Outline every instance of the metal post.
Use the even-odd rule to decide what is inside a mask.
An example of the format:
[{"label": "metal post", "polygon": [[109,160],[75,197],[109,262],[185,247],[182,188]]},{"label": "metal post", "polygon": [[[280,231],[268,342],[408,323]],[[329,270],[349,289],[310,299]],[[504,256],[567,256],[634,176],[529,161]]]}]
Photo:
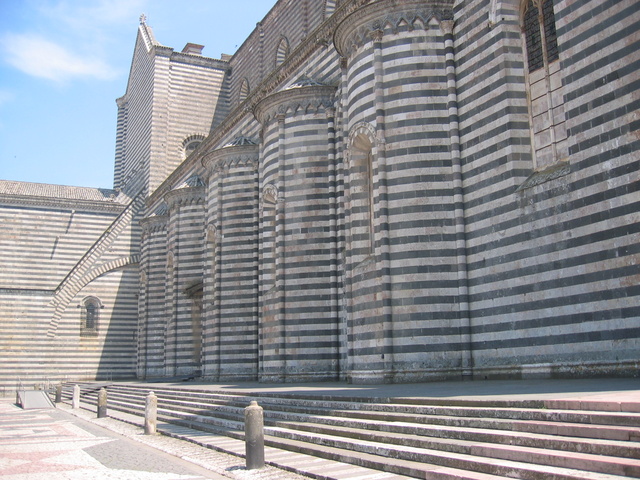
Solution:
[{"label": "metal post", "polygon": [[73,391],[72,408],[75,409],[79,409],[80,405],[80,387],[77,383],[74,387]]},{"label": "metal post", "polygon": [[145,426],[144,430],[146,435],[155,435],[157,426],[157,397],[152,390],[150,391],[146,398],[145,413]]},{"label": "metal post", "polygon": [[104,387],[100,389],[98,396],[97,411],[97,418],[103,418],[107,417],[107,392]]},{"label": "metal post", "polygon": [[248,470],[264,468],[264,431],[263,408],[259,406],[256,401],[251,401],[249,406],[245,408],[245,433],[246,467]]},{"label": "metal post", "polygon": [[60,383],[57,385],[56,386],[55,403],[61,403],[62,401],[62,384]]}]

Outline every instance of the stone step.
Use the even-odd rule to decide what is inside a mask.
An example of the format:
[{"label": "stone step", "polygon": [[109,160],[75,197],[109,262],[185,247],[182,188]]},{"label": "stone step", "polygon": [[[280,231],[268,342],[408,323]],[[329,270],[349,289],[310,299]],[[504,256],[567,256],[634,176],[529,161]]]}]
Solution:
[{"label": "stone step", "polygon": [[505,430],[477,429],[453,427],[437,427],[407,423],[396,423],[384,424],[356,419],[352,420],[344,420],[327,417],[313,417],[303,421],[279,420],[264,423],[274,426],[323,434],[340,431],[342,436],[358,439],[363,439],[383,436],[391,442],[413,438],[423,440],[428,437],[434,444],[452,440],[471,442],[495,443],[534,448],[547,448],[553,450],[640,459],[640,445],[627,442],[577,438],[569,436],[560,436],[514,432]]},{"label": "stone step", "polygon": [[359,451],[349,451],[335,443],[328,445],[313,443],[288,436],[268,439],[271,446],[308,454],[324,458],[334,458],[344,462],[355,462],[368,467],[381,469],[419,478],[426,478],[429,472],[435,472],[444,467],[460,471],[475,472],[506,478],[516,478],[530,480],[582,480],[586,479],[615,480],[628,479],[629,475],[585,471],[581,469],[574,469],[485,457],[419,449],[409,447],[393,448],[388,445],[371,442],[359,442]]},{"label": "stone step", "polygon": [[[285,413],[291,416],[298,414],[330,419],[338,418],[352,420],[359,418],[377,425],[384,424],[393,425],[405,423],[431,425],[436,433],[443,427],[503,430],[534,434],[554,435],[624,441],[639,439],[640,430],[636,428],[606,424],[601,426],[596,423],[601,417],[592,415],[588,417],[589,423],[573,423],[562,421],[518,420],[494,418],[484,418],[436,415],[414,415],[403,413],[387,413],[380,415],[374,412],[328,409],[326,407],[313,409],[293,406],[288,406]],[[179,397],[173,392],[158,391],[159,401],[168,404],[173,401],[183,402],[185,398],[194,398],[193,405],[201,405],[205,408],[210,408],[210,403],[195,402],[195,399],[203,399],[207,401],[215,401],[217,411],[224,416],[225,406],[236,405],[228,410],[229,414],[234,411],[241,415],[243,409],[248,403],[247,397],[233,397],[232,401],[225,395],[224,402],[220,402],[218,397],[208,395],[201,397],[192,394]],[[280,419],[278,412],[283,410],[275,410],[272,404],[260,398],[259,401],[270,415]],[[566,418],[562,413],[550,411],[546,413],[561,418]],[[129,389],[129,394],[135,396],[138,392]],[[604,421],[611,422],[611,417],[607,414]],[[348,420],[335,420],[340,423]]]},{"label": "stone step", "polygon": [[390,455],[396,458],[460,468],[459,462],[461,458],[467,459],[464,464],[466,468],[483,471],[493,474],[504,474],[496,471],[487,471],[480,460],[466,461],[472,457],[499,459],[530,464],[544,464],[557,467],[633,477],[640,477],[640,460],[587,454],[575,452],[566,452],[547,449],[472,442],[457,440],[444,440],[437,442],[413,436],[392,438],[388,435],[369,436],[356,440],[337,435],[341,433],[336,430],[321,434],[277,427],[265,427],[265,434],[272,435],[305,442],[332,446],[341,449],[370,453]]},{"label": "stone step", "polygon": [[[418,415],[425,417],[475,418],[494,419],[548,421],[585,424],[592,424],[640,427],[640,413],[635,413],[587,410],[530,408],[531,402],[524,402],[522,407],[518,407],[516,401],[509,402],[510,407],[504,407],[505,402],[498,402],[498,406],[493,406],[487,401],[482,407],[476,406],[477,401],[466,405],[458,401],[458,405],[451,406],[436,404],[427,404],[434,399],[423,399],[424,404],[418,406],[413,398],[411,403],[381,403],[368,400],[362,402],[328,399],[324,397],[291,398],[287,397],[274,397],[262,394],[258,396],[254,395],[189,391],[167,388],[154,390],[159,397],[184,399],[189,398],[207,399],[215,403],[245,405],[247,398],[258,399],[260,404],[276,409],[280,406],[286,407],[287,411],[296,411],[302,413],[308,413],[321,409],[339,415],[367,415],[371,418],[394,421],[403,414]],[[142,388],[127,387],[131,393]],[[400,402],[401,398],[392,400]]]},{"label": "stone step", "polygon": [[[311,397],[306,399],[190,391],[160,388],[154,390],[158,398],[158,419],[169,428],[198,430],[202,436],[220,436],[243,443],[244,409],[255,398],[265,410],[265,444],[270,447],[410,477],[425,478],[477,479],[512,478],[554,480],[640,478],[640,445],[638,441],[637,414],[632,412],[534,409],[528,403],[525,408],[483,405],[457,406],[419,405],[412,402],[388,404],[366,401],[359,405],[356,401],[328,400],[324,397]],[[109,388],[109,409],[118,410],[143,417],[147,388],[113,386]],[[95,402],[98,390],[87,388],[82,398]]]},{"label": "stone step", "polygon": [[[306,425],[301,429],[296,430],[289,428],[265,426],[265,444],[273,444],[272,436],[296,440],[304,444],[308,444],[304,453],[315,454],[315,445],[319,444],[360,453],[379,454],[379,451],[393,452],[393,458],[454,467],[459,465],[445,463],[453,458],[452,454],[460,454],[467,457],[486,457],[526,463],[544,463],[550,466],[633,477],[640,477],[640,461],[636,460],[575,452],[556,451],[549,449],[483,443],[449,439],[428,439],[415,435],[383,433],[336,427],[323,430]],[[158,415],[161,420],[242,440],[243,423],[220,419],[213,416],[159,408]],[[465,464],[469,468],[476,470],[490,468],[483,464],[480,468],[477,461],[471,465]],[[503,474],[499,471],[491,471],[481,470],[491,474]],[[275,440],[277,446],[280,440]]]},{"label": "stone step", "polygon": [[[627,458],[640,458],[640,445],[631,445],[627,442],[616,441],[575,439],[569,436],[558,436],[507,431],[503,429],[499,430],[455,427],[443,427],[417,424],[408,421],[404,422],[381,423],[376,421],[301,414],[266,410],[265,415],[265,424],[320,433],[329,433],[341,428],[342,435],[362,440],[373,435],[372,430],[378,431],[375,435],[381,436],[385,433],[400,435],[404,438],[411,435],[489,443],[497,443],[537,448],[544,448],[600,455],[617,456]],[[177,401],[165,400],[159,404],[188,413],[197,414],[202,412],[220,418],[243,422],[243,408],[215,405],[213,410],[209,404],[186,401]],[[388,435],[390,442],[393,435]]]}]

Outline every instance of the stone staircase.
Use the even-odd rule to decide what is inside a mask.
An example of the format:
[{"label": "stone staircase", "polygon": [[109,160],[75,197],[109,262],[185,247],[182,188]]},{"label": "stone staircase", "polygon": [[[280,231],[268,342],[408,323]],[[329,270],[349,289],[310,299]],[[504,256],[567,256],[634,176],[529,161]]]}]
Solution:
[{"label": "stone staircase", "polygon": [[[356,398],[337,396],[252,394],[199,390],[195,387],[171,388],[146,385],[114,384],[107,387],[109,416],[139,425],[143,424],[145,398],[151,387],[158,398],[159,431],[235,455],[244,456],[244,408],[254,399],[264,408],[265,445],[272,450],[266,454],[267,462],[294,472],[292,452],[394,474],[399,478],[490,480],[500,478],[512,478],[536,480],[619,480],[625,478],[640,478],[640,415],[637,402],[629,405],[629,411],[609,411],[611,404],[552,401],[478,401],[429,398]],[[82,385],[82,406],[95,410],[98,389],[95,384]],[[297,472],[318,478],[347,478],[323,473],[311,474],[306,469]],[[63,390],[63,401],[71,401],[72,385]]]}]

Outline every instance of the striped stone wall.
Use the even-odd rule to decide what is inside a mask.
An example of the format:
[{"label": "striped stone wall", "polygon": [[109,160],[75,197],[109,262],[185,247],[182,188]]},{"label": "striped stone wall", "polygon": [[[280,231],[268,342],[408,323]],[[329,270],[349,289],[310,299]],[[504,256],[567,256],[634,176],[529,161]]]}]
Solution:
[{"label": "striped stone wall", "polygon": [[143,173],[147,173],[149,166],[144,164],[150,149],[153,114],[153,97],[154,59],[149,53],[154,41],[152,34],[145,26],[141,24],[136,40],[127,90],[127,94],[117,100],[118,106],[118,119],[116,137],[116,152],[114,182],[114,188],[127,188],[128,192],[136,192],[145,186]]},{"label": "striped stone wall", "polygon": [[[135,377],[135,356],[136,294],[138,285],[137,254],[131,249],[132,239],[140,232],[128,213],[131,200],[111,190],[45,185],[16,182],[0,181],[0,220],[3,226],[0,232],[0,296],[0,390],[13,390],[17,377],[32,388],[32,384],[66,379],[122,377]],[[83,309],[85,298],[96,298],[100,303],[95,328],[88,334],[83,329]],[[118,232],[114,236],[104,235],[106,231]]]},{"label": "striped stone wall", "polygon": [[143,233],[141,243],[142,250],[140,268],[141,272],[138,334],[137,369],[139,377],[160,377],[165,375],[165,360],[164,356],[167,315],[166,297],[165,290],[168,283],[167,233],[168,209],[164,204],[161,211],[157,212],[141,221]]},{"label": "striped stone wall", "polygon": [[333,149],[335,116],[333,105],[334,87],[319,85],[307,82],[294,85],[265,99],[257,107],[256,115],[267,133],[263,138],[264,148],[262,175],[263,197],[263,230],[269,238],[263,247],[263,277],[265,281],[261,301],[262,379],[286,381],[337,378],[338,324],[338,301],[336,288],[337,242],[335,193],[335,153]]},{"label": "striped stone wall", "polygon": [[172,191],[167,197],[169,212],[167,228],[167,280],[165,286],[165,300],[167,304],[168,321],[166,325],[165,350],[166,374],[171,375],[193,374],[200,369],[201,341],[202,277],[202,253],[204,237],[203,215],[205,190],[200,178],[196,176]]},{"label": "striped stone wall", "polygon": [[227,381],[233,379],[253,379],[257,377],[258,355],[258,323],[257,298],[258,272],[258,176],[257,171],[258,145],[250,138],[240,137],[235,141],[208,155],[204,161],[208,174],[206,225],[206,250],[207,257],[204,292],[206,309],[204,340],[203,373],[208,377]]},{"label": "striped stone wall", "polygon": [[[463,46],[468,37],[484,40],[459,49],[458,77],[460,84],[461,133],[464,169],[473,358],[476,375],[542,376],[603,373],[632,374],[637,367],[638,292],[634,292],[634,266],[637,262],[637,241],[633,179],[627,174],[636,169],[637,143],[633,136],[632,93],[636,88],[628,65],[633,65],[635,50],[625,45],[638,27],[638,5],[634,2],[615,2],[599,6],[594,2],[556,2],[554,8],[558,33],[559,63],[568,130],[569,158],[537,172],[531,153],[523,47],[517,6],[510,2],[497,2],[495,21],[488,34],[479,35],[487,30],[487,6],[471,15],[459,8],[458,30],[467,34],[456,39]],[[505,51],[503,59],[497,58],[492,49]],[[599,39],[600,50],[591,46],[595,37]]]},{"label": "striped stone wall", "polygon": [[[197,174],[207,183],[205,208],[192,219],[190,235],[202,239],[201,250],[175,264],[167,260],[172,240],[170,224],[150,231],[143,245],[143,260],[151,273],[143,298],[161,297],[166,288],[185,296],[162,276],[167,264],[199,274],[203,289],[201,367],[204,377],[216,380],[234,378],[270,381],[344,380],[362,382],[545,376],[634,375],[638,365],[639,317],[637,283],[637,82],[635,34],[639,15],[637,2],[553,1],[553,12],[557,33],[558,59],[550,60],[543,71],[528,72],[520,0],[409,0],[344,0],[326,20],[323,0],[302,2],[278,2],[232,59],[228,84],[230,114],[214,128],[196,154],[180,165],[148,199],[145,228],[165,222],[157,212],[178,185]],[[167,366],[159,363],[170,343],[178,341],[160,327],[181,317],[165,306],[165,317],[146,300],[144,324],[154,339],[146,355],[140,352],[141,376],[153,376]],[[248,78],[250,88],[242,108],[236,108],[242,82]],[[195,348],[193,335],[173,350]]]},{"label": "striped stone wall", "polygon": [[324,2],[315,0],[299,0],[295,2],[277,2],[248,38],[244,42],[230,61],[232,74],[230,80],[230,104],[235,108],[240,102],[240,91],[243,80],[247,80],[250,92],[254,91],[263,80],[276,69],[279,49],[282,39],[286,41],[288,54],[295,49],[324,19]]},{"label": "striped stone wall", "polygon": [[139,27],[126,94],[118,100],[118,116],[116,140],[115,188],[124,188],[132,195],[144,188],[154,191],[186,157],[185,148],[187,141],[192,138],[203,138],[208,134],[222,88],[228,66],[226,61],[209,58],[194,53],[178,52],[157,42],[151,28],[143,22]]}]

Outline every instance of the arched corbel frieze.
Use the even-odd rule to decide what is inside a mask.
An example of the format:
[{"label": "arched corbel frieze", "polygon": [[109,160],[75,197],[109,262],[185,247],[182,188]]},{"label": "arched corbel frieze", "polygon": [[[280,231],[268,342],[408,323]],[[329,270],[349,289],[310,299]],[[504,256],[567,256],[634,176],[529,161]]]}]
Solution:
[{"label": "arched corbel frieze", "polygon": [[256,105],[253,112],[256,119],[263,125],[270,123],[273,119],[298,112],[316,112],[322,109],[332,108],[334,105],[334,98],[337,87],[317,83],[300,86],[296,84],[287,89],[275,93],[265,98]]},{"label": "arched corbel frieze", "polygon": [[238,168],[249,168],[256,170],[258,166],[259,147],[257,143],[251,139],[246,139],[241,141],[237,139],[221,148],[208,152],[202,159],[202,164],[205,168],[210,176],[225,176],[231,171]]},{"label": "arched corbel frieze", "polygon": [[343,19],[334,32],[334,45],[341,56],[349,56],[356,50],[373,39],[377,32],[396,34],[400,28],[406,26],[409,30],[418,29],[426,29],[431,20],[435,18],[439,22],[443,20],[453,19],[453,1],[444,2],[440,1],[411,0],[400,2],[394,2],[386,0],[370,3],[358,9]]}]

